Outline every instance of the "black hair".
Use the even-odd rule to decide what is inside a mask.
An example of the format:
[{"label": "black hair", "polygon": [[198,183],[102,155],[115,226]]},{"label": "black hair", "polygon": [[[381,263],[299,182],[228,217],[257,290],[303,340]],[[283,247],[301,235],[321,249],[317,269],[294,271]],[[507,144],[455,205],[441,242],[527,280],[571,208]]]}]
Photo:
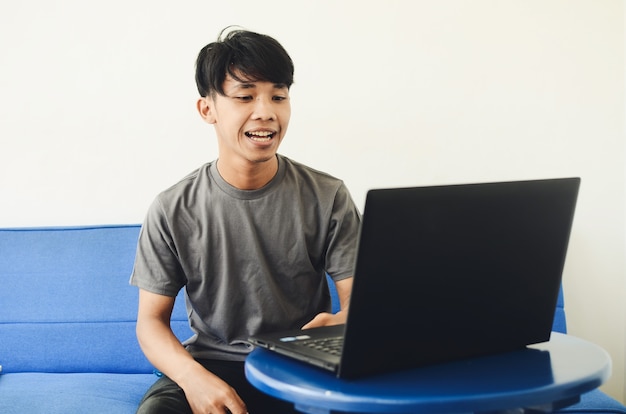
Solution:
[{"label": "black hair", "polygon": [[289,55],[279,42],[269,36],[245,30],[236,30],[228,32],[225,37],[222,37],[227,28],[220,33],[217,41],[209,44],[202,48],[198,55],[196,62],[196,84],[200,95],[204,97],[216,94],[225,95],[223,84],[227,74],[239,82],[252,81],[266,81],[290,87],[293,83],[294,65]]}]

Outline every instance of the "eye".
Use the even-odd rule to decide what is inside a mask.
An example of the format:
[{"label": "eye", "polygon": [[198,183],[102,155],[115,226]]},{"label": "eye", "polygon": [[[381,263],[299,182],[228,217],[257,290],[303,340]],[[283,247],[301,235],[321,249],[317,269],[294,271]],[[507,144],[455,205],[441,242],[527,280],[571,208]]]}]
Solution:
[{"label": "eye", "polygon": [[275,96],[271,99],[278,102],[280,102],[285,100],[288,98],[285,96]]},{"label": "eye", "polygon": [[236,96],[235,99],[241,101],[245,102],[252,101],[253,97],[249,95],[245,95],[247,96]]}]

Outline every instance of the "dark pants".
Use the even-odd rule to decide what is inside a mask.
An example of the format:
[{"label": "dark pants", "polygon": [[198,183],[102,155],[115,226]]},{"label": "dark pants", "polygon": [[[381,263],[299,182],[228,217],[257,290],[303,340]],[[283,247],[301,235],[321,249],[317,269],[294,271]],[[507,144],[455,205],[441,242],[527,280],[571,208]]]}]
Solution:
[{"label": "dark pants", "polygon": [[[257,390],[246,380],[244,372],[244,362],[206,360],[200,360],[199,362],[208,370],[219,377],[235,389],[246,405],[250,414],[272,414],[297,413],[292,403],[273,398]],[[183,391],[178,385],[167,377],[163,376],[147,391],[141,402],[137,414],[191,414],[191,410]]]}]

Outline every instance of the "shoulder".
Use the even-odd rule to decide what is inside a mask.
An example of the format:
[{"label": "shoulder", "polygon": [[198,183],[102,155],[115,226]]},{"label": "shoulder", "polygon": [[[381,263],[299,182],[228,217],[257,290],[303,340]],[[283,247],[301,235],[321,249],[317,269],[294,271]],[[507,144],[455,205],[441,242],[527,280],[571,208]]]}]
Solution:
[{"label": "shoulder", "polygon": [[342,180],[327,173],[293,160],[287,157],[280,155],[279,158],[280,162],[284,163],[286,176],[292,180],[298,181],[300,183],[316,184],[314,186],[322,186],[326,189],[331,188],[337,188],[343,186],[343,182]]},{"label": "shoulder", "polygon": [[207,187],[206,183],[210,182],[210,169],[213,162],[205,164],[193,171],[177,182],[164,190],[156,197],[163,202],[174,201],[180,198],[184,198],[195,192],[198,188]]},{"label": "shoulder", "polygon": [[183,220],[196,213],[197,208],[205,204],[210,197],[212,185],[211,186],[210,168],[213,163],[207,163],[189,174],[174,184],[159,193],[153,200],[153,202],[148,211],[148,219],[157,220],[165,220],[171,224],[181,219]]},{"label": "shoulder", "polygon": [[297,194],[306,203],[313,203],[328,211],[339,209],[354,209],[354,203],[347,187],[344,181],[330,174],[308,166],[285,157],[279,159],[286,164],[285,180],[289,194]]}]

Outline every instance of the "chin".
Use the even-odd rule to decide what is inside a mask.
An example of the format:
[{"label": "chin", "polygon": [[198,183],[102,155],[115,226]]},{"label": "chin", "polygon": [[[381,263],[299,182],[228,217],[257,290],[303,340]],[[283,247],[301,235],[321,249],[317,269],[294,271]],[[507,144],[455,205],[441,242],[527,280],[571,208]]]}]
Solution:
[{"label": "chin", "polygon": [[257,157],[257,158],[252,160],[252,162],[259,164],[260,164],[272,161],[276,156],[276,153],[272,154],[265,157]]}]

